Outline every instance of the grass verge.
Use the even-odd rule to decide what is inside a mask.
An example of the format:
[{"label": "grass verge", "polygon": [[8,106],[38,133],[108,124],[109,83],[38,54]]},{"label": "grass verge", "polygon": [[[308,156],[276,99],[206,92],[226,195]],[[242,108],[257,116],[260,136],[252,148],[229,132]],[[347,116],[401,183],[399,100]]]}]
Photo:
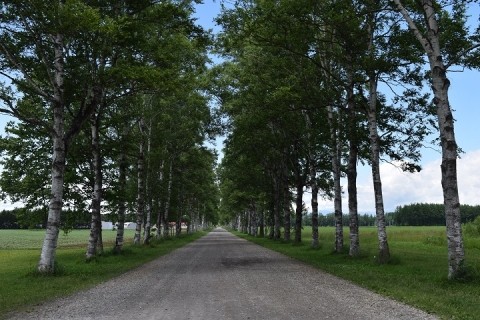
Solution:
[{"label": "grass verge", "polygon": [[[8,249],[0,248],[0,318],[8,312],[18,309],[25,308],[60,296],[64,296],[79,290],[87,288],[112,278],[158,257],[164,255],[197,239],[206,234],[206,232],[200,232],[175,238],[157,241],[153,241],[151,245],[141,246],[125,245],[123,254],[118,255],[112,253],[110,236],[115,233],[104,232],[105,253],[89,263],[85,262],[86,239],[88,239],[88,231],[82,231],[76,230],[66,236],[69,240],[60,238],[56,259],[60,271],[58,275],[50,276],[40,276],[35,272],[40,252],[39,248],[35,248],[38,244],[38,236],[42,237],[45,232],[23,230],[9,231],[9,236],[18,237],[16,246],[11,245]],[[0,240],[7,236],[1,229]],[[27,237],[22,233],[27,233]]]},{"label": "grass verge", "polygon": [[388,227],[389,243],[392,258],[390,264],[378,265],[375,258],[377,247],[376,229],[372,227],[360,228],[361,256],[354,258],[348,256],[348,229],[344,231],[346,248],[344,253],[333,253],[334,235],[334,228],[320,228],[320,249],[314,249],[310,248],[311,234],[311,229],[306,227],[302,235],[303,240],[300,245],[261,238],[256,238],[234,231],[236,235],[268,248],[279,252],[340,277],[351,281],[363,287],[426,311],[445,319],[478,319],[480,314],[480,305],[478,301],[480,294],[480,238],[465,238],[467,267],[469,267],[471,279],[461,282],[447,281],[447,254],[444,227]]}]

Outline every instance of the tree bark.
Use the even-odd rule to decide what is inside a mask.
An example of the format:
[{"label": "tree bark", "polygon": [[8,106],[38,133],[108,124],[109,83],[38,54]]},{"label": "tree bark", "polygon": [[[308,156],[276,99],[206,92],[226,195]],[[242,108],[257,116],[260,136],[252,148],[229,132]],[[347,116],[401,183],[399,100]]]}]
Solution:
[{"label": "tree bark", "polygon": [[308,112],[304,112],[307,128],[307,135],[309,144],[308,149],[308,160],[310,181],[311,195],[312,221],[312,237],[311,248],[319,248],[319,233],[318,206],[318,195],[319,189],[317,179],[317,171],[316,160],[314,156],[314,147],[315,143],[312,141],[312,137],[311,130],[313,129],[312,120]]},{"label": "tree bark", "polygon": [[426,35],[422,34],[417,26],[410,16],[408,12],[402,4],[401,0],[394,0],[398,10],[402,15],[408,24],[410,29],[422,46],[428,57],[431,72],[432,82],[432,88],[434,95],[434,103],[437,109],[437,115],[440,134],[440,140],[442,148],[442,162],[441,166],[442,186],[445,209],[448,253],[448,279],[454,279],[461,275],[464,271],[465,254],[463,240],[461,225],[460,204],[458,192],[457,173],[456,163],[457,157],[457,146],[454,131],[454,121],[448,97],[448,91],[450,83],[446,75],[447,69],[444,64],[440,42],[440,35],[441,31],[437,21],[433,1],[429,0],[422,0],[422,5],[425,19]]},{"label": "tree bark", "polygon": [[343,251],[343,215],[342,210],[341,187],[340,181],[341,175],[340,159],[341,155],[340,142],[339,136],[337,133],[337,127],[334,120],[334,114],[333,107],[328,106],[328,121],[330,129],[330,135],[332,144],[331,155],[331,160],[333,177],[334,187],[334,201],[335,231],[335,252],[339,253]]},{"label": "tree bark", "polygon": [[[164,224],[164,215],[162,209],[161,197],[158,197],[157,208],[158,206],[158,212],[157,221],[156,225],[157,225],[156,235],[157,239],[161,238],[162,234],[162,227]],[[163,173],[165,160],[162,160],[160,165],[158,183],[160,185],[164,184],[163,183],[164,177]]]},{"label": "tree bark", "polygon": [[274,194],[273,215],[274,221],[273,226],[273,240],[279,240],[280,238],[280,218],[281,198],[280,193],[282,192],[281,189],[281,185],[279,182],[279,178],[274,176]]},{"label": "tree bark", "polygon": [[102,165],[99,135],[99,116],[94,113],[91,118],[91,135],[92,143],[91,141],[93,163],[94,181],[91,208],[91,226],[88,245],[87,247],[86,258],[87,261],[93,259],[97,253],[103,253],[99,249],[98,244],[101,239],[100,235],[102,231],[101,228],[101,212],[102,190]]},{"label": "tree bark", "polygon": [[384,209],[383,195],[382,188],[380,170],[380,153],[379,138],[377,128],[376,108],[377,102],[377,80],[375,75],[371,74],[369,80],[370,94],[369,98],[368,119],[369,135],[370,141],[371,163],[372,177],[374,189],[378,241],[379,249],[377,261],[380,263],[386,263],[390,260],[390,255],[387,237]]},{"label": "tree bark", "polygon": [[115,253],[119,253],[122,251],[124,242],[124,228],[126,207],[125,202],[126,180],[127,163],[126,156],[124,148],[122,148],[120,157],[119,162],[119,181],[118,179],[119,187],[119,201],[118,216],[117,231],[114,249],[113,249]]},{"label": "tree bark", "polygon": [[266,208],[262,207],[260,212],[259,223],[259,237],[264,238],[265,236],[265,209]]},{"label": "tree bark", "polygon": [[[312,240],[311,247],[314,248],[318,248],[319,246],[319,229],[318,208],[318,194],[319,190],[318,185],[317,183],[312,181],[311,190],[312,196],[311,200],[312,214]],[[315,174],[312,179],[316,179]]]},{"label": "tree bark", "polygon": [[304,187],[303,183],[299,183],[297,185],[296,192],[296,196],[295,229],[295,235],[294,242],[298,244],[301,243],[302,239],[301,234],[302,230],[303,204],[303,187]]},{"label": "tree bark", "polygon": [[285,202],[286,202],[284,198],[280,199],[282,200],[280,205],[283,212],[284,220],[284,239],[287,243],[288,242],[291,240],[291,213]]},{"label": "tree bark", "polygon": [[275,225],[274,221],[275,219],[275,208],[273,205],[270,211],[269,209],[269,216],[268,225],[269,223],[268,238],[270,239],[274,239],[275,237],[275,231],[274,233]]},{"label": "tree bark", "polygon": [[40,258],[38,265],[38,271],[41,273],[53,273],[55,270],[55,256],[58,238],[61,211],[63,206],[64,176],[66,156],[66,149],[64,121],[64,71],[63,34],[57,34],[53,37],[54,43],[54,86],[53,119],[54,123],[53,128],[53,151],[51,176],[52,180],[51,192],[52,190],[45,236],[43,243]]},{"label": "tree bark", "polygon": [[348,196],[349,218],[349,229],[350,231],[349,236],[350,244],[349,255],[353,257],[360,255],[359,227],[358,222],[358,212],[357,189],[356,181],[357,179],[357,169],[358,153],[357,122],[354,97],[354,91],[353,72],[348,69],[349,84],[347,87],[347,117],[348,127],[347,132],[349,136],[349,151],[347,169]]},{"label": "tree bark", "polygon": [[287,168],[284,161],[281,165],[280,180],[280,205],[283,212],[284,220],[284,240],[288,243],[291,239],[291,222],[290,199],[290,192],[288,186],[288,173]]},{"label": "tree bark", "polygon": [[258,226],[257,207],[255,203],[255,202],[252,202],[251,207],[251,225],[252,229],[251,234],[252,236],[257,237],[258,230]]},{"label": "tree bark", "polygon": [[137,166],[137,204],[136,225],[134,239],[134,244],[137,245],[141,243],[141,235],[142,225],[144,221],[145,197],[145,192],[144,188],[145,184],[144,177],[145,179],[145,170],[144,166],[145,160],[145,156],[144,125],[144,119],[142,118],[139,124],[140,129],[141,141],[139,147],[139,152]]},{"label": "tree bark", "polygon": [[165,209],[163,217],[164,217],[164,238],[168,238],[169,236],[169,216],[170,204],[172,187],[173,173],[173,159],[170,159],[169,170],[168,180],[167,189],[167,193],[165,203]]},{"label": "tree bark", "polygon": [[145,183],[145,209],[146,217],[145,221],[144,234],[143,243],[147,245],[150,241],[151,235],[150,236],[151,230],[152,200],[151,201],[150,189],[149,191],[150,185],[149,181],[150,179],[150,163],[151,141],[152,122],[150,119],[150,123],[148,133],[147,141],[146,168],[144,171],[146,172]]}]

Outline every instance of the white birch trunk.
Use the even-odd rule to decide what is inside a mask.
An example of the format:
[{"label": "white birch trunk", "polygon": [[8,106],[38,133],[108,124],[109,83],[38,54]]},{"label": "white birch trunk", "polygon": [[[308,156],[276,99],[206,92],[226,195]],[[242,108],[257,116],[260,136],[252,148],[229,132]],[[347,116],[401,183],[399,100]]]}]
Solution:
[{"label": "white birch trunk", "polygon": [[[164,221],[163,216],[162,209],[161,197],[158,197],[158,206],[157,204],[158,211],[157,222],[156,239],[160,239],[162,235],[162,229]],[[161,185],[163,184],[163,173],[165,160],[162,160],[160,165],[159,172],[158,184]]]},{"label": "white birch trunk", "polygon": [[53,127],[53,152],[51,177],[52,181],[51,192],[51,199],[49,205],[49,209],[45,236],[38,265],[38,271],[41,273],[53,273],[55,270],[55,256],[58,238],[61,212],[63,205],[64,176],[66,156],[66,148],[64,126],[64,65],[63,38],[63,34],[58,34],[53,37],[54,45],[54,69],[55,71],[54,78]]},{"label": "white birch trunk", "polygon": [[120,201],[118,211],[118,222],[116,238],[114,249],[114,252],[119,253],[122,251],[124,242],[124,228],[126,207],[125,202],[126,179],[126,175],[127,167],[125,150],[122,147],[122,152],[120,156],[119,173],[119,187]]},{"label": "white birch trunk", "polygon": [[165,238],[169,237],[169,210],[172,187],[173,175],[173,159],[170,160],[169,169],[168,183],[167,190],[167,195],[165,203],[164,222],[164,236]]},{"label": "white birch trunk", "polygon": [[376,215],[379,251],[377,259],[379,263],[385,263],[389,261],[390,255],[387,237],[384,209],[383,195],[382,188],[380,170],[380,150],[378,133],[377,128],[376,108],[377,102],[377,80],[375,75],[371,75],[369,82],[370,90],[368,114],[369,140],[370,139],[372,177],[374,189]]},{"label": "white birch trunk", "polygon": [[312,240],[311,247],[314,248],[318,248],[319,246],[319,228],[318,223],[319,225],[318,214],[318,193],[319,189],[317,184],[316,181],[316,174],[315,170],[312,171],[315,171],[311,173],[312,177],[311,190],[311,196],[312,218]]},{"label": "white birch trunk", "polygon": [[99,118],[93,113],[91,124],[92,151],[94,178],[94,186],[92,195],[91,214],[91,226],[89,240],[85,259],[90,260],[95,257],[99,248],[97,245],[99,241],[101,232],[101,211],[102,189],[102,164],[100,151],[99,134]]},{"label": "white birch trunk", "polygon": [[273,213],[274,217],[273,226],[273,239],[275,240],[279,240],[280,238],[280,203],[281,199],[280,194],[281,193],[280,184],[278,181],[278,177],[275,177],[275,173],[274,175],[274,201],[273,208],[274,212]]},{"label": "white birch trunk", "polygon": [[288,175],[286,165],[282,163],[281,171],[280,188],[279,192],[280,192],[281,201],[280,204],[283,211],[284,221],[284,240],[288,243],[291,239],[291,217],[289,197],[289,192],[286,180]]},{"label": "white birch trunk", "polygon": [[358,223],[358,211],[357,188],[356,182],[357,178],[358,142],[356,126],[357,128],[357,123],[353,88],[354,86],[352,72],[351,70],[348,71],[349,83],[347,87],[347,114],[349,142],[349,150],[347,170],[348,196],[349,220],[349,229],[350,231],[349,236],[350,244],[349,255],[353,257],[358,256],[360,253],[359,228]]},{"label": "white birch trunk", "polygon": [[141,243],[141,234],[142,226],[144,222],[145,192],[144,188],[145,184],[144,177],[145,179],[145,167],[144,169],[145,156],[144,125],[144,119],[142,118],[139,124],[140,128],[141,140],[139,148],[139,152],[137,166],[137,204],[136,225],[134,239],[134,244],[137,245]]},{"label": "white birch trunk", "polygon": [[334,186],[334,205],[335,227],[335,252],[339,253],[343,251],[343,215],[342,211],[341,188],[340,180],[341,176],[340,159],[341,154],[340,145],[340,139],[337,133],[337,127],[334,120],[334,111],[332,107],[328,105],[328,121],[330,129],[330,135],[332,143],[331,158],[332,169]]},{"label": "white birch trunk", "polygon": [[262,207],[259,216],[259,237],[264,238],[265,236],[265,224],[264,220],[265,214],[264,215],[265,209],[266,208]]},{"label": "white birch trunk", "polygon": [[296,199],[295,226],[295,235],[294,242],[297,243],[301,243],[302,239],[301,235],[302,229],[302,224],[303,202],[303,187],[304,187],[303,183],[298,183],[296,189]]},{"label": "white birch trunk", "polygon": [[149,162],[151,147],[151,134],[152,122],[150,121],[149,131],[147,139],[147,153],[146,170],[143,170],[146,172],[145,183],[145,204],[146,202],[145,208],[146,218],[144,230],[144,234],[143,243],[147,245],[150,241],[151,235],[150,237],[151,227],[151,213],[152,207],[151,202],[151,198],[149,190],[150,185],[149,184],[149,174],[150,170],[149,166]]},{"label": "white birch trunk", "polygon": [[251,205],[252,225],[252,236],[256,237],[258,232],[258,222],[257,207],[254,201]]},{"label": "white birch trunk", "polygon": [[314,143],[312,143],[311,131],[313,126],[312,121],[308,113],[305,111],[305,117],[307,128],[307,136],[309,143],[308,152],[309,164],[309,168],[311,195],[312,221],[312,237],[311,248],[319,248],[319,240],[318,217],[318,195],[319,189],[317,181],[317,173],[316,162],[313,155],[313,150]]},{"label": "white birch trunk", "polygon": [[401,0],[394,0],[398,10],[402,15],[413,33],[424,49],[428,57],[432,79],[432,88],[434,95],[433,101],[437,108],[437,113],[441,144],[442,148],[442,162],[441,166],[442,182],[442,186],[445,210],[448,252],[448,278],[453,279],[461,275],[464,271],[464,265],[465,255],[461,225],[460,204],[458,192],[456,161],[458,155],[454,131],[454,121],[448,97],[448,91],[450,83],[446,75],[447,69],[443,61],[442,52],[440,44],[440,31],[436,17],[433,1],[429,0],[422,0],[423,9],[425,14],[425,25],[427,32],[425,37],[420,31],[415,23],[411,18],[408,12],[402,4]]}]

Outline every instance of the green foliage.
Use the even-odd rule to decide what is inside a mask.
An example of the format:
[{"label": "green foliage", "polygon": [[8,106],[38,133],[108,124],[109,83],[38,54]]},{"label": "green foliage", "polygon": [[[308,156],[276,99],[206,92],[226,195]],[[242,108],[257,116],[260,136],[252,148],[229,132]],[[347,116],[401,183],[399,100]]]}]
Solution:
[{"label": "green foliage", "polygon": [[[415,203],[415,204],[406,205],[397,207],[394,214],[394,221],[396,225],[403,226],[401,225],[420,226],[445,225],[445,216],[444,205],[442,204]],[[462,223],[472,222],[476,217],[480,216],[480,206],[461,205],[460,210]]]},{"label": "green foliage", "polygon": [[465,236],[474,237],[480,237],[480,213],[473,221],[467,222],[467,223],[463,225],[463,231]]},{"label": "green foliage", "polygon": [[17,219],[16,210],[2,210],[0,213],[0,229],[17,229],[18,227]]},{"label": "green foliage", "polygon": [[[358,226],[375,226],[376,221],[376,217],[372,215],[366,214],[358,214]],[[335,213],[329,213],[327,214],[319,214],[319,226],[325,226],[323,227],[331,226],[335,226]],[[305,226],[311,226],[311,214],[304,215],[303,224]],[[342,222],[345,226],[349,225],[349,217],[347,213],[342,215],[343,222]],[[388,223],[388,217],[387,219],[387,225]]]}]

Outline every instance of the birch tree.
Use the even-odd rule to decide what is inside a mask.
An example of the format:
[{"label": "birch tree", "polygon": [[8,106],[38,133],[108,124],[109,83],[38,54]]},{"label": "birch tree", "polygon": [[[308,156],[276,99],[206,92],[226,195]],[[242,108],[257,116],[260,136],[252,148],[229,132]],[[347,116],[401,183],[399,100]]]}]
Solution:
[{"label": "birch tree", "polygon": [[469,28],[465,26],[466,20],[465,11],[468,1],[460,1],[452,3],[450,12],[442,8],[446,3],[442,1],[422,0],[412,5],[401,0],[393,0],[395,7],[401,15],[412,33],[422,47],[427,58],[430,71],[431,88],[434,95],[433,102],[436,108],[442,155],[441,173],[442,177],[442,186],[445,209],[446,224],[448,247],[448,279],[454,279],[463,275],[465,262],[465,254],[461,227],[460,202],[458,194],[457,173],[457,163],[458,151],[454,127],[454,119],[449,100],[448,92],[450,84],[447,74],[449,67],[454,65],[475,66],[468,61],[472,57],[478,57],[480,44],[477,36],[468,33]]},{"label": "birch tree", "polygon": [[[46,233],[37,270],[42,273],[53,273],[55,266],[55,256],[64,192],[64,180],[66,151],[72,140],[98,104],[100,94],[94,86],[86,85],[88,94],[80,93],[81,100],[78,105],[74,105],[70,77],[69,51],[75,39],[94,30],[98,32],[100,18],[96,11],[81,3],[60,1],[53,3],[45,3],[41,1],[29,1],[20,3],[7,1],[3,3],[0,27],[0,68],[2,75],[9,80],[2,85],[1,99],[5,106],[0,110],[21,120],[39,125],[50,132],[52,139],[51,196]],[[31,117],[33,112],[18,109],[18,100],[36,96],[41,99],[37,107],[47,107],[53,116],[51,122],[45,122]],[[66,123],[66,110],[70,110],[74,117]]]}]

